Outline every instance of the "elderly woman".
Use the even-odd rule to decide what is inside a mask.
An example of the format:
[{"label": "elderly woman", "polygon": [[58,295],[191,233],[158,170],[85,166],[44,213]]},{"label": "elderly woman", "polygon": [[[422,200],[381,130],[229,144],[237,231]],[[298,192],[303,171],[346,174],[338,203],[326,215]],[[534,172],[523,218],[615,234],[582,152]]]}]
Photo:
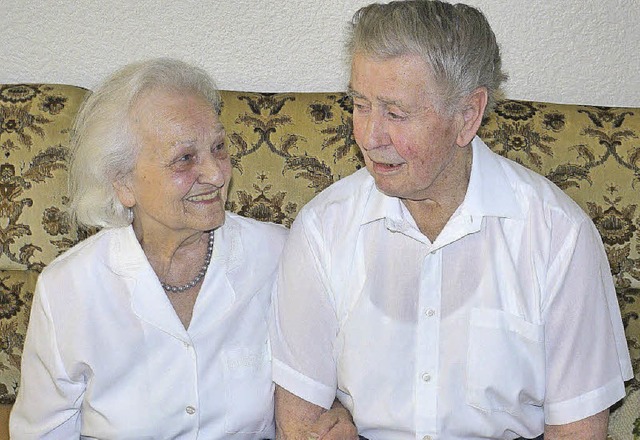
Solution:
[{"label": "elderly woman", "polygon": [[262,439],[274,437],[273,392],[267,322],[271,285],[287,229],[224,212],[231,172],[230,157],[218,112],[221,104],[214,83],[204,71],[174,60],[161,59],[128,66],[110,77],[82,106],[73,132],[70,183],[72,212],[79,223],[103,229],[70,250],[46,267],[38,280],[23,354],[21,387],[9,422],[12,438],[68,439],[81,437],[105,439],[196,438]]}]

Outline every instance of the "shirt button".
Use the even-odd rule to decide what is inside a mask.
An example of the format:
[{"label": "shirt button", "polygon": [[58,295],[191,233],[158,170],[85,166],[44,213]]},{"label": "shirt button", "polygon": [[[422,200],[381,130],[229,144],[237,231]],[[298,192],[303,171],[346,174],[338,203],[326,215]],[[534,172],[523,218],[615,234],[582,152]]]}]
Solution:
[{"label": "shirt button", "polygon": [[430,374],[426,373],[423,373],[421,377],[424,382],[428,382],[432,379],[431,378]]},{"label": "shirt button", "polygon": [[185,410],[187,414],[192,415],[196,412],[196,409],[192,406],[187,406]]},{"label": "shirt button", "polygon": [[432,437],[428,435],[425,435],[423,438],[423,440],[432,440]]},{"label": "shirt button", "polygon": [[433,317],[435,314],[435,310],[430,308],[427,308],[425,312],[426,316],[431,317]]}]

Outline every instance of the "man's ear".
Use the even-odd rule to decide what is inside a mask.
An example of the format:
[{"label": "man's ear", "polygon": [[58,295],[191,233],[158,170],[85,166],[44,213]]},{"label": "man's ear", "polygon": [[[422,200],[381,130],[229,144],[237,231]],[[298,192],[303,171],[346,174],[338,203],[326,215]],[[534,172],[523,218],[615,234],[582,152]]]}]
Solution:
[{"label": "man's ear", "polygon": [[126,178],[120,178],[112,183],[114,189],[119,200],[125,208],[131,208],[136,205],[135,195],[131,188],[131,184],[130,179]]},{"label": "man's ear", "polygon": [[484,113],[488,100],[488,93],[486,87],[479,87],[464,99],[461,115],[462,115],[463,121],[462,129],[458,132],[457,143],[460,146],[466,146],[473,140],[482,122]]}]

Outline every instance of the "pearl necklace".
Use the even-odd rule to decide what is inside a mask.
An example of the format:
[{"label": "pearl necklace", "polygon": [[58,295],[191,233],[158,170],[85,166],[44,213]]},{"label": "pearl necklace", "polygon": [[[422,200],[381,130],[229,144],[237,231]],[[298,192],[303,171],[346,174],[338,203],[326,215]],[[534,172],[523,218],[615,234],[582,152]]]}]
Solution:
[{"label": "pearl necklace", "polygon": [[173,293],[181,293],[188,289],[192,288],[199,283],[206,273],[212,256],[213,251],[214,237],[214,232],[212,229],[209,233],[208,246],[203,266],[202,267],[194,279],[188,283],[181,286],[173,286],[165,283],[161,281],[161,285],[165,291]]}]

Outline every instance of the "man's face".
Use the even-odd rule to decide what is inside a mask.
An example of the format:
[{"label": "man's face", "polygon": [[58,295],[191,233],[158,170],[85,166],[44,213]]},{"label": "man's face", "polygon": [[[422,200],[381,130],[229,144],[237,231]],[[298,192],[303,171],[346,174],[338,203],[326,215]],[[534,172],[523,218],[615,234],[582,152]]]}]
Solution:
[{"label": "man's face", "polygon": [[131,114],[131,123],[136,142],[141,146],[134,172],[120,184],[116,186],[120,199],[125,206],[132,207],[134,212],[134,226],[167,238],[187,235],[216,228],[224,222],[224,209],[231,173],[230,157],[225,144],[225,133],[212,106],[201,97],[189,92],[153,91],[139,99]]},{"label": "man's face", "polygon": [[436,108],[437,88],[426,63],[419,56],[409,55],[382,60],[369,58],[356,53],[352,62],[350,89],[354,102],[353,122],[355,139],[363,154],[367,167],[380,191],[387,195],[413,201],[437,200],[455,181],[450,175],[460,174],[452,170],[457,149],[457,136],[462,124],[462,117],[454,113],[451,117],[440,112]]}]

